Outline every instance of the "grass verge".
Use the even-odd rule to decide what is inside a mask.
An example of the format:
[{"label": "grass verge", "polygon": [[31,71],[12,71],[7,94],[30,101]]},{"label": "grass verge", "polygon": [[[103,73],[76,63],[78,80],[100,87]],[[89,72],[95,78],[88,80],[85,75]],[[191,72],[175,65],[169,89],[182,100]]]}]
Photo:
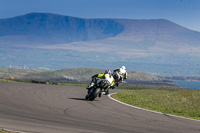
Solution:
[{"label": "grass verge", "polygon": [[0,129],[0,133],[14,133],[16,132],[7,131],[3,129]]},{"label": "grass verge", "polygon": [[136,90],[132,85],[132,90],[129,90],[123,91],[113,95],[113,98],[128,104],[143,108],[160,112],[168,114],[171,114],[195,119],[200,120],[200,90],[191,89],[163,88],[150,87],[150,89],[146,89],[149,87],[136,87]]},{"label": "grass verge", "polygon": [[16,82],[16,81],[4,79],[0,79],[0,82]]}]

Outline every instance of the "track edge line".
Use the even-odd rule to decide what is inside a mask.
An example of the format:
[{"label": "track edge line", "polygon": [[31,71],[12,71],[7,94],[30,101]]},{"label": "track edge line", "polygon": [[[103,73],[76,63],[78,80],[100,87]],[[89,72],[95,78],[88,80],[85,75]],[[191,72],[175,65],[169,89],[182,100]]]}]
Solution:
[{"label": "track edge line", "polygon": [[135,106],[125,103],[113,98],[112,95],[117,93],[112,93],[107,96],[110,98],[110,99],[122,104],[133,108],[141,110],[150,112],[160,114],[164,115],[162,114],[166,115],[179,118],[190,120],[200,122],[200,120],[198,120],[190,118],[183,117],[170,114],[167,114],[155,111],[146,109],[139,107]]}]

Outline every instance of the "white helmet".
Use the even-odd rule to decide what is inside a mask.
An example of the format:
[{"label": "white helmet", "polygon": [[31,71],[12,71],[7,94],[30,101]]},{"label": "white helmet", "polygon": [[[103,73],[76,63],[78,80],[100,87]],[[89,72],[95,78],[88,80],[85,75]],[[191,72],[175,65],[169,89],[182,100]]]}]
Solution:
[{"label": "white helmet", "polygon": [[120,67],[124,70],[126,70],[126,67],[124,66]]}]

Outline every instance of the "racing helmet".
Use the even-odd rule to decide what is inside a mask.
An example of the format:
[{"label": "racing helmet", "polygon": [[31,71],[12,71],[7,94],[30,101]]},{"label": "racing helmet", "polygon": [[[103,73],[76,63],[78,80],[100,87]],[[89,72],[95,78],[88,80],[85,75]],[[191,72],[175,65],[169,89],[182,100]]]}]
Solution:
[{"label": "racing helmet", "polygon": [[108,70],[105,70],[105,74],[111,74],[111,72],[108,68]]},{"label": "racing helmet", "polygon": [[124,66],[120,67],[124,70],[126,70],[126,67]]}]

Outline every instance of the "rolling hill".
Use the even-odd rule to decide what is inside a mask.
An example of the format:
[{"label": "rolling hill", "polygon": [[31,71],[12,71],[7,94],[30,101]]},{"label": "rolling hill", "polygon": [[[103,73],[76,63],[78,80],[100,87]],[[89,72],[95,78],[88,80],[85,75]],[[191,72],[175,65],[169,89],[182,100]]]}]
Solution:
[{"label": "rolling hill", "polygon": [[[57,70],[53,71],[37,70],[18,69],[12,69],[0,68],[0,78],[7,79],[11,79],[30,80],[44,80],[67,81],[73,81],[86,82],[84,81],[90,82],[92,76],[99,73],[104,73],[105,70],[101,69],[89,68],[73,68]],[[129,80],[146,81],[151,81],[162,80],[157,77],[159,76],[133,71],[132,72],[128,72],[129,78]]]},{"label": "rolling hill", "polygon": [[[88,68],[75,68],[65,69],[53,71],[30,70],[14,69],[10,69],[0,68],[0,79],[8,79],[16,81],[22,81],[36,83],[50,83],[54,84],[57,82],[67,82],[84,83],[88,83],[88,85],[91,81],[91,77],[95,74],[102,73],[104,73],[104,70],[100,69]],[[124,82],[125,84],[144,85],[158,86],[165,87],[178,87],[177,85],[172,82],[168,80],[165,80],[164,77],[160,78],[156,75],[152,75],[150,74],[133,71],[132,72],[128,72],[128,79]]]},{"label": "rolling hill", "polygon": [[[91,81],[91,76],[96,75],[94,74],[104,73],[104,70],[100,69],[90,68],[73,68],[57,70],[53,71],[42,70],[38,70],[18,69],[12,69],[0,68],[0,77],[0,81],[2,81],[1,79],[7,79],[17,81],[22,81],[36,83],[51,83],[55,84],[57,82],[64,82],[86,83],[90,83]],[[128,77],[125,81],[124,83],[127,84],[139,85],[146,86],[150,86],[171,87],[180,87],[173,82],[174,80],[185,81],[200,81],[200,77],[196,76],[190,76],[180,75],[176,76],[162,75],[157,75],[134,71],[129,71],[128,73]]]}]

